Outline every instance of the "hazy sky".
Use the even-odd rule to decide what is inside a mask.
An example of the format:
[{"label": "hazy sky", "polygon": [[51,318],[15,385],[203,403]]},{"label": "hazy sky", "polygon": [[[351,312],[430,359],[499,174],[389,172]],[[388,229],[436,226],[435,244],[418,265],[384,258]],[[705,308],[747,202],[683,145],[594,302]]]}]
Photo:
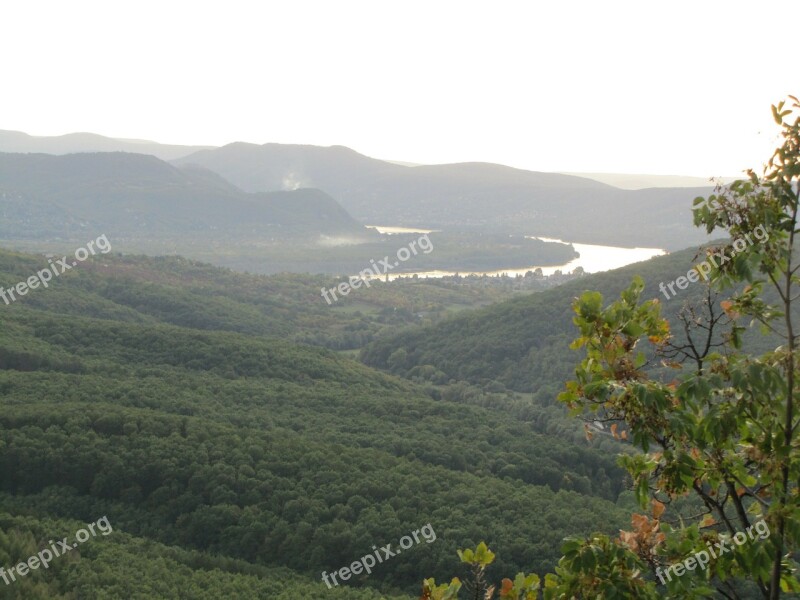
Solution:
[{"label": "hazy sky", "polygon": [[732,175],[763,162],[776,141],[769,105],[800,90],[796,28],[800,14],[800,2],[672,1],[562,1],[323,0],[185,2],[24,0],[0,5],[2,69],[0,127],[45,136],[81,131],[175,143],[219,145],[234,141],[345,145],[374,157],[430,163],[480,160],[539,170],[711,175]]}]

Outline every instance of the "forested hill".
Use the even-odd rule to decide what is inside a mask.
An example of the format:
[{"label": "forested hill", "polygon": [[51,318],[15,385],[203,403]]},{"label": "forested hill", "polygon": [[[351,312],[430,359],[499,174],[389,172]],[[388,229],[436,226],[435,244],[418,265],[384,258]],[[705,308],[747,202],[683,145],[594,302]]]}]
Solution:
[{"label": "forested hill", "polygon": [[[430,522],[438,541],[414,548],[347,585],[366,588],[364,600],[375,598],[369,588],[418,593],[421,576],[446,576],[456,563],[455,550],[489,536],[500,555],[496,573],[552,569],[564,537],[602,528],[612,533],[626,524],[629,511],[612,440],[576,441],[577,436],[550,435],[504,411],[487,395],[483,406],[435,398],[422,386],[378,371],[328,350],[299,345],[271,336],[271,320],[264,318],[248,329],[242,316],[268,311],[247,277],[229,273],[227,284],[248,289],[250,295],[211,304],[207,312],[187,312],[186,295],[199,278],[193,267],[169,260],[163,268],[168,284],[137,292],[136,260],[106,255],[92,260],[11,304],[0,303],[0,443],[3,447],[0,488],[0,523],[12,533],[0,537],[0,562],[11,565],[26,558],[48,522],[47,536],[75,527],[64,519],[88,522],[106,514],[118,534],[83,546],[80,569],[60,568],[37,572],[31,580],[61,594],[123,586],[133,590],[187,588],[187,597],[206,598],[221,587],[208,582],[210,569],[224,568],[225,597],[253,598],[288,579],[262,567],[290,568],[301,591],[281,597],[362,598],[316,584],[322,571],[333,571],[369,552],[372,545],[390,543]],[[34,273],[42,257],[1,252],[0,285],[6,289]],[[40,523],[2,516],[3,511],[35,517]],[[298,322],[288,321],[280,336],[290,338]],[[157,263],[142,258],[141,270],[157,270]],[[127,260],[128,274],[115,265]]]},{"label": "forested hill", "polygon": [[370,232],[357,223],[334,199],[319,190],[309,189],[258,194],[245,193],[215,173],[199,168],[178,168],[149,155],[115,152],[57,156],[42,154],[0,154],[0,239],[45,241],[83,238],[86,230],[101,231],[115,239],[130,238],[169,242],[187,237],[206,244],[232,239],[236,241],[305,238],[316,239],[321,235],[346,235],[371,240]]},{"label": "forested hill", "polygon": [[672,320],[686,300],[698,301],[708,289],[703,283],[690,283],[685,291],[674,287],[677,295],[668,299],[659,289],[659,283],[667,284],[684,275],[695,263],[696,249],[687,249],[615,270],[591,275],[549,290],[516,298],[442,321],[432,326],[411,328],[383,336],[363,350],[362,357],[365,363],[400,374],[441,380],[450,378],[480,383],[495,380],[514,390],[537,393],[542,401],[552,400],[563,388],[565,381],[572,378],[578,355],[567,347],[577,334],[573,323],[572,300],[586,290],[596,290],[602,293],[607,303],[618,298],[620,292],[628,286],[635,275],[640,275],[646,282],[644,297],[661,299],[664,315]]}]

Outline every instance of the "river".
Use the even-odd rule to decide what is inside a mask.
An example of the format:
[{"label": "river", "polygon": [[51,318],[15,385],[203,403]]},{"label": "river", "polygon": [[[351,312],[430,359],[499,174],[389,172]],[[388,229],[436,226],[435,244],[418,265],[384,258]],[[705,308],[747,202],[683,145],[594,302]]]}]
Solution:
[{"label": "river", "polygon": [[[544,275],[551,275],[558,270],[564,273],[571,272],[578,267],[582,267],[586,273],[600,272],[619,268],[634,263],[646,260],[655,256],[664,255],[665,250],[657,248],[629,248],[567,242],[557,239],[529,236],[543,241],[561,243],[571,243],[580,256],[566,264],[554,266],[543,266],[533,265],[520,269],[502,269],[494,271],[482,271],[478,272],[458,271],[460,275],[480,274],[493,275],[507,274],[508,276],[523,275],[528,271],[541,268]],[[385,226],[368,226],[383,234],[412,233],[431,233],[438,230]],[[454,275],[457,271],[444,271],[436,270],[423,272],[389,273],[390,280],[400,277],[408,277],[416,274],[420,277],[439,277]]]}]

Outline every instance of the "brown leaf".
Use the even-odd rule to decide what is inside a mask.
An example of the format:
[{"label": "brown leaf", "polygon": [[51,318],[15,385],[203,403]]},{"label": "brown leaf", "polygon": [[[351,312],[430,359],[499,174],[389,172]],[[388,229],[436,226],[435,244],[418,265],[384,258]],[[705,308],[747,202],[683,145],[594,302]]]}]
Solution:
[{"label": "brown leaf", "polygon": [[509,578],[504,578],[501,583],[502,587],[501,586],[500,597],[504,597],[508,596],[513,587],[513,583]]},{"label": "brown leaf", "polygon": [[701,527],[708,527],[712,526],[716,524],[716,520],[709,514],[706,514],[700,524]]},{"label": "brown leaf", "polygon": [[664,513],[665,509],[665,505],[661,502],[654,498],[652,503],[653,507],[653,515],[655,519],[659,519],[662,514]]},{"label": "brown leaf", "polygon": [[640,532],[646,528],[649,523],[649,519],[646,515],[636,514],[632,514],[631,519],[632,525],[635,531]]},{"label": "brown leaf", "polygon": [[721,307],[728,317],[733,319],[739,316],[738,312],[733,309],[734,304],[730,301],[726,300],[719,303]]}]

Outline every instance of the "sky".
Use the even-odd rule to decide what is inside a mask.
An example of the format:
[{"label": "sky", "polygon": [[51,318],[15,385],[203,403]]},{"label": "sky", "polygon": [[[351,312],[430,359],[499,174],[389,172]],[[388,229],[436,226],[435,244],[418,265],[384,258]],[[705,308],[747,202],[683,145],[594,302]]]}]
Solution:
[{"label": "sky", "polygon": [[52,136],[79,131],[181,144],[221,145],[235,141],[343,145],[377,158],[423,163],[486,161],[539,171],[600,172],[733,176],[766,162],[777,139],[769,105],[800,91],[796,28],[800,10],[797,0],[753,2],[704,0],[659,2],[628,1],[401,0],[161,1],[24,1],[0,5],[2,69],[0,128]]}]

